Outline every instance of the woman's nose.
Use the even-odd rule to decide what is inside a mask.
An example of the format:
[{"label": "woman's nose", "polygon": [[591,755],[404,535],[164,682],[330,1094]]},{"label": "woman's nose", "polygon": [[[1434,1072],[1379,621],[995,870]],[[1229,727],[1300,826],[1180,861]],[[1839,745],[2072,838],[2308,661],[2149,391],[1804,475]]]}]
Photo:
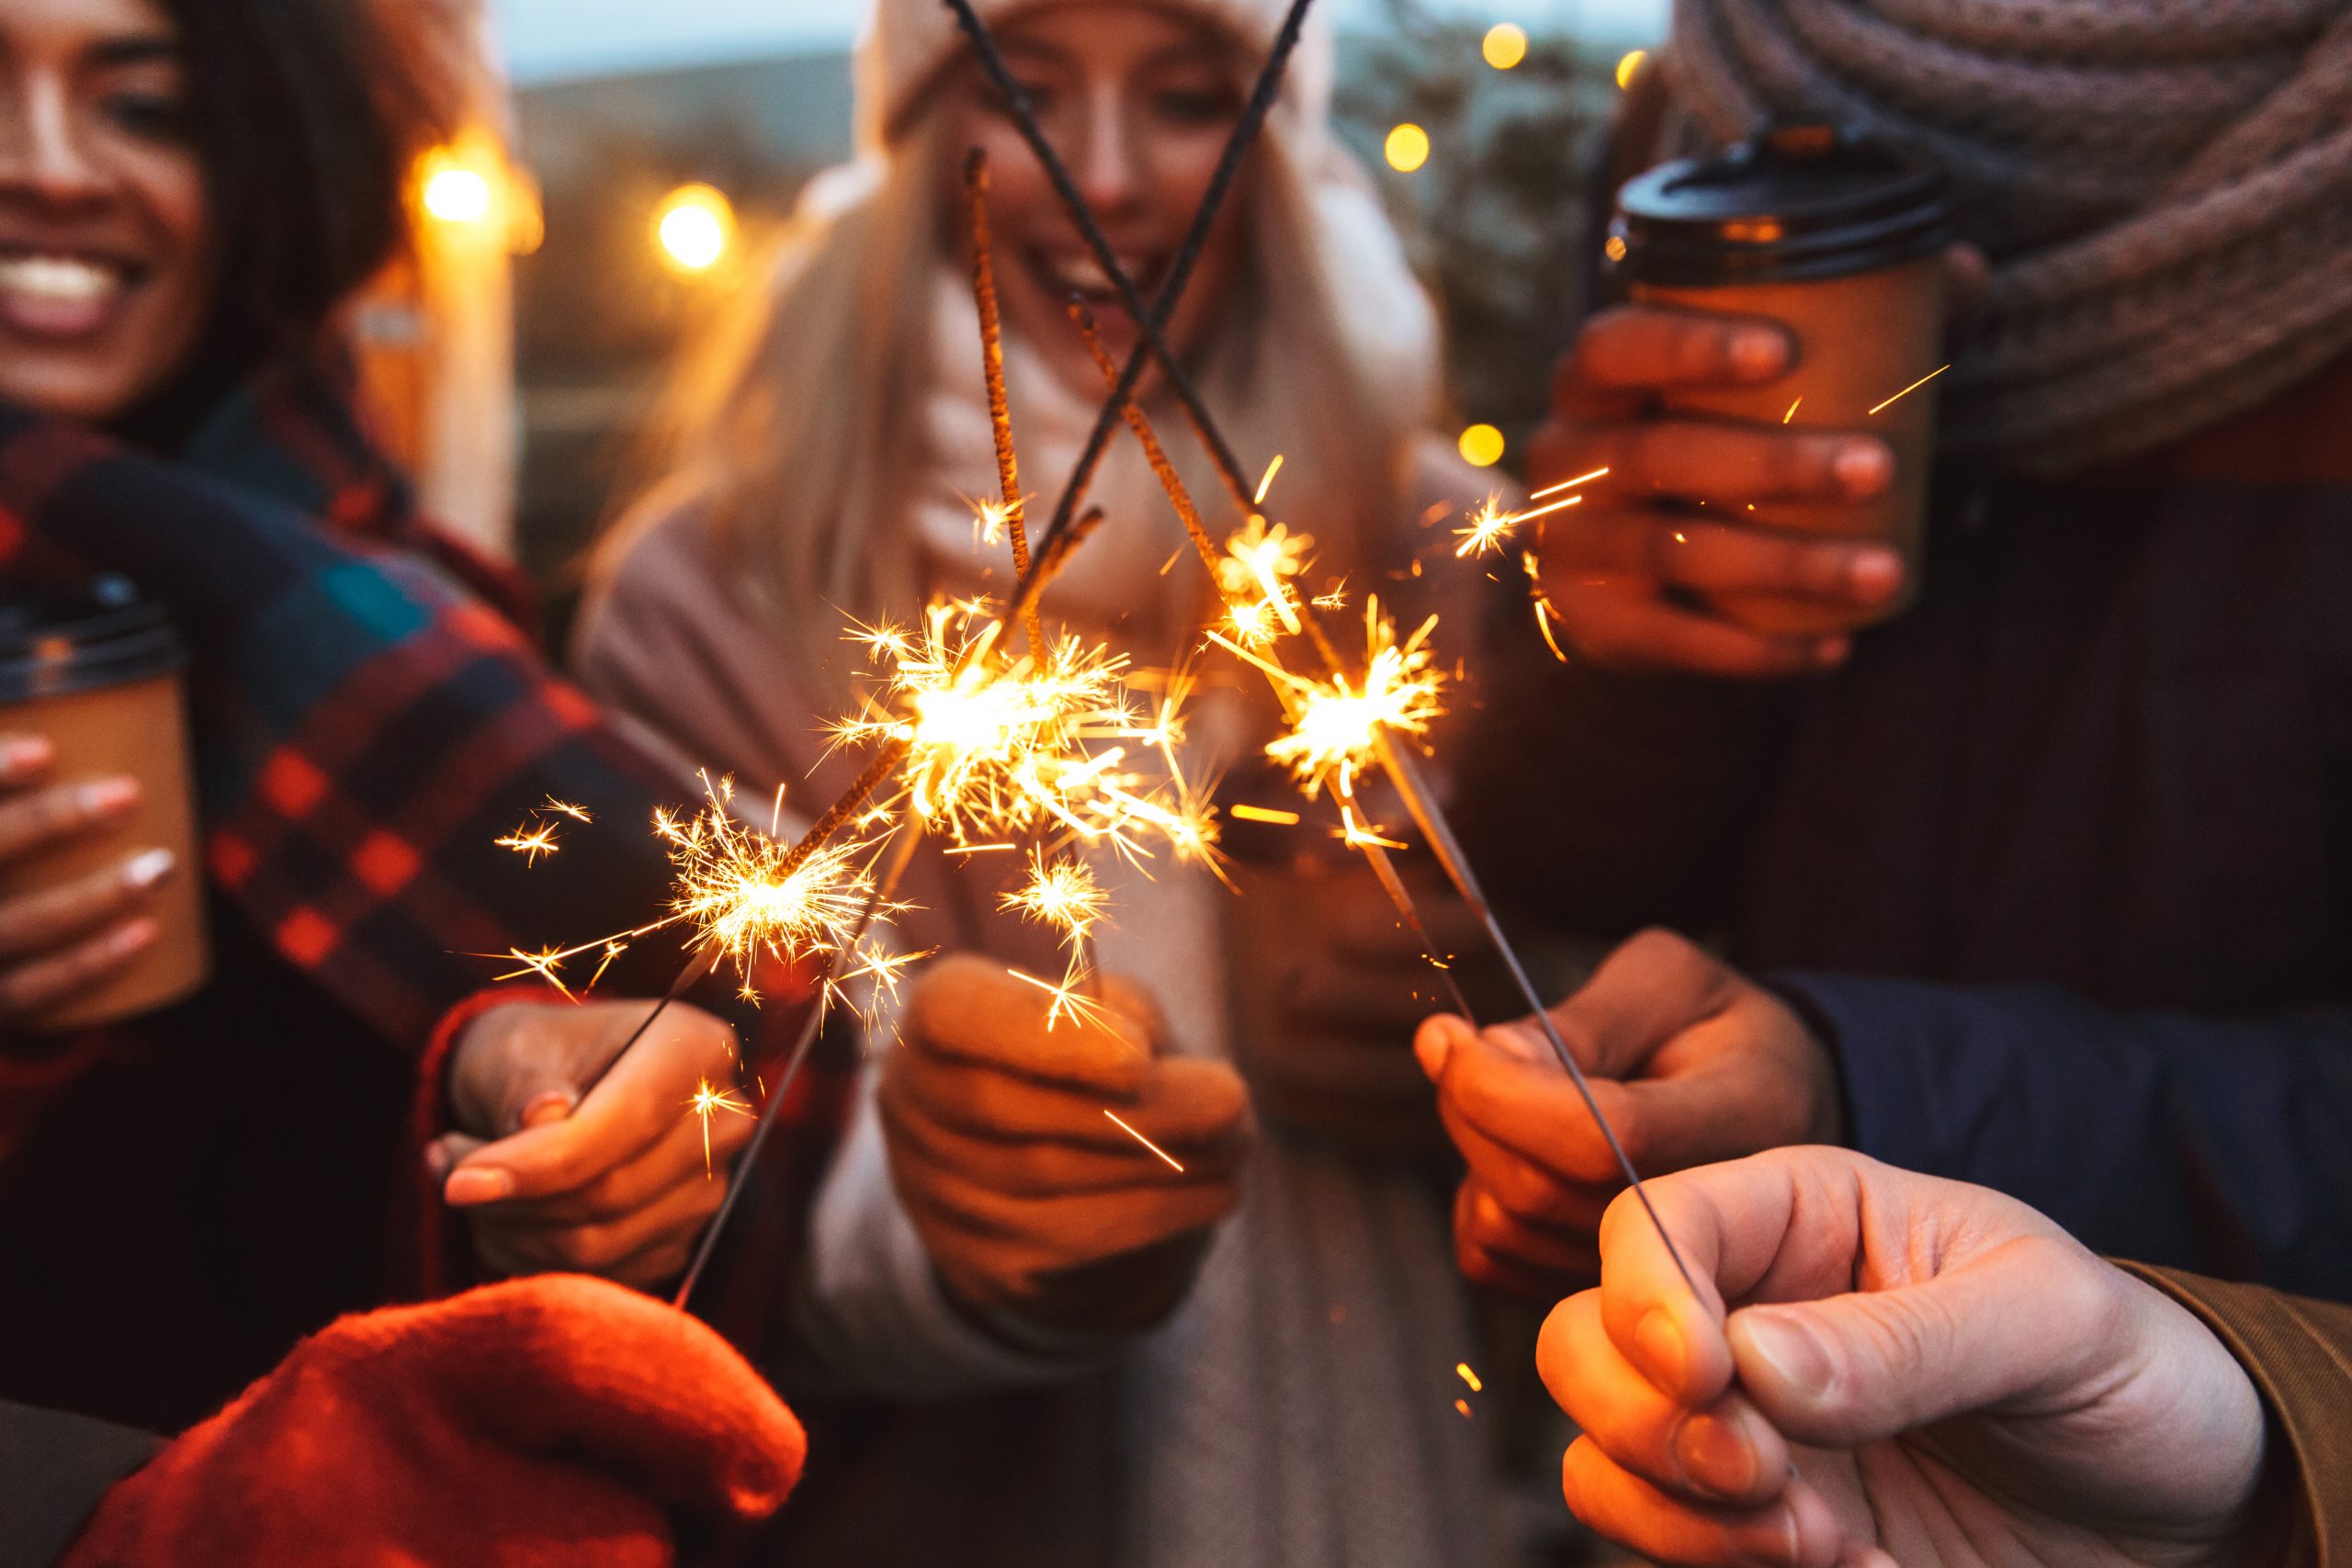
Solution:
[{"label": "woman's nose", "polygon": [[0,191],[66,206],[102,195],[107,186],[103,171],[89,152],[65,84],[43,73],[18,80],[0,102]]},{"label": "woman's nose", "polygon": [[1090,94],[1081,146],[1072,173],[1081,193],[1098,215],[1107,217],[1134,204],[1142,189],[1141,148],[1120,92]]}]

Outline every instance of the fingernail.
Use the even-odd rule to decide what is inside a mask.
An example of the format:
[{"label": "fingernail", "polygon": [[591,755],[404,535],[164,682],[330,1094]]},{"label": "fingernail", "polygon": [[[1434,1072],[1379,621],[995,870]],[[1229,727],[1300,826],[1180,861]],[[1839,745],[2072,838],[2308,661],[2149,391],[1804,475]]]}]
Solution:
[{"label": "fingernail", "polygon": [[424,1163],[429,1178],[436,1183],[441,1181],[447,1174],[450,1163],[449,1155],[438,1144],[427,1146],[424,1153]]},{"label": "fingernail", "polygon": [[45,766],[53,757],[53,744],[44,737],[13,737],[0,743],[0,776],[12,776]]},{"label": "fingernail", "polygon": [[1782,333],[1768,328],[1749,327],[1735,332],[1729,344],[1729,358],[1736,374],[1748,378],[1761,378],[1776,373],[1783,367],[1787,357],[1787,343]]},{"label": "fingernail", "polygon": [[502,1201],[512,1195],[514,1186],[513,1175],[503,1168],[483,1167],[459,1168],[449,1176],[444,1189],[444,1201],[453,1207],[469,1207]]},{"label": "fingernail", "polygon": [[1903,579],[1903,560],[1895,551],[1881,548],[1869,548],[1857,554],[1849,567],[1849,582],[1855,597],[1866,603],[1875,603],[1890,597],[1900,586]]},{"label": "fingernail", "polygon": [[1736,1315],[1727,1328],[1736,1342],[1743,1342],[1748,1357],[1758,1363],[1787,1392],[1810,1398],[1823,1392],[1830,1378],[1831,1368],[1823,1348],[1811,1330],[1779,1319],[1767,1311],[1752,1310]]},{"label": "fingernail", "polygon": [[139,799],[138,781],[127,775],[98,780],[83,786],[79,795],[79,804],[85,814],[93,816],[107,815],[127,808]]},{"label": "fingernail", "polygon": [[1850,650],[1850,639],[1841,636],[1823,638],[1815,646],[1814,656],[1817,666],[1825,670],[1834,668],[1840,664],[1849,657]]},{"label": "fingernail", "polygon": [[1634,1341],[1645,1371],[1653,1384],[1668,1393],[1678,1395],[1686,1385],[1688,1367],[1687,1348],[1680,1331],[1671,1314],[1663,1307],[1650,1310],[1636,1327]]},{"label": "fingernail", "polygon": [[550,1090],[536,1096],[523,1107],[519,1118],[520,1125],[526,1129],[541,1126],[568,1117],[576,1106],[576,1099],[569,1090]]},{"label": "fingernail", "polygon": [[1741,1418],[1702,1414],[1685,1422],[1676,1436],[1673,1449],[1686,1478],[1697,1486],[1728,1499],[1746,1496],[1758,1478],[1756,1449]]},{"label": "fingernail", "polygon": [[151,944],[159,933],[159,926],[153,919],[142,917],[132,920],[117,929],[108,941],[109,951],[114,956],[120,957],[135,953]]},{"label": "fingernail", "polygon": [[176,863],[176,857],[171,850],[164,848],[154,848],[138,854],[124,863],[122,874],[125,885],[134,890],[146,890],[158,885],[172,872]]},{"label": "fingernail", "polygon": [[1849,498],[1863,499],[1878,493],[1891,480],[1893,470],[1892,456],[1883,446],[1874,441],[1854,440],[1842,445],[1833,462],[1833,472],[1840,486]]}]

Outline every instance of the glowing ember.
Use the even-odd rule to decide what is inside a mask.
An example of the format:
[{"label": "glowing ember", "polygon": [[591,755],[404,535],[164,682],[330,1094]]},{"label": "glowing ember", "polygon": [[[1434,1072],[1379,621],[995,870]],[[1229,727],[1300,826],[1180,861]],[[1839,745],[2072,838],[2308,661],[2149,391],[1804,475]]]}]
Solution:
[{"label": "glowing ember", "polygon": [[1307,534],[1292,535],[1284,524],[1269,524],[1262,514],[1252,513],[1245,526],[1227,540],[1226,556],[1218,562],[1219,587],[1226,597],[1236,630],[1242,631],[1241,605],[1253,603],[1261,607],[1250,618],[1261,626],[1265,614],[1274,615],[1292,634],[1300,630],[1295,594],[1289,582],[1304,571],[1314,537]]},{"label": "glowing ember", "polygon": [[1108,899],[1090,867],[1076,859],[1047,860],[1042,852],[1032,852],[1030,878],[1021,888],[1002,896],[1000,907],[1056,929],[1074,946],[1082,946],[1090,930],[1104,914]]},{"label": "glowing ember", "polygon": [[1929,373],[1867,411],[1867,415],[1872,416],[1942,374],[1951,367],[1948,364]]},{"label": "glowing ember", "polygon": [[857,859],[867,845],[856,842],[819,845],[805,852],[735,822],[721,803],[684,822],[665,816],[657,818],[656,830],[669,849],[678,877],[672,910],[745,969],[762,953],[790,961],[841,947],[859,923],[874,888]]},{"label": "glowing ember", "polygon": [[559,847],[553,825],[539,823],[517,828],[514,832],[495,840],[496,846],[509,849],[524,854],[526,864],[535,864],[541,856],[554,853]]},{"label": "glowing ember", "polygon": [[712,1149],[710,1142],[710,1125],[713,1115],[719,1112],[749,1115],[751,1106],[734,1091],[718,1089],[704,1078],[688,1103],[691,1111],[700,1118],[707,1179],[712,1170]]},{"label": "glowing ember", "polygon": [[1393,622],[1381,613],[1377,598],[1367,601],[1365,618],[1368,649],[1363,676],[1352,679],[1343,673],[1321,682],[1307,682],[1284,672],[1283,678],[1297,694],[1292,730],[1265,748],[1268,756],[1291,767],[1311,798],[1336,774],[1344,792],[1351,773],[1373,761],[1384,731],[1408,736],[1423,735],[1442,711],[1443,673],[1436,669],[1428,639],[1437,622],[1433,615],[1400,644]]}]

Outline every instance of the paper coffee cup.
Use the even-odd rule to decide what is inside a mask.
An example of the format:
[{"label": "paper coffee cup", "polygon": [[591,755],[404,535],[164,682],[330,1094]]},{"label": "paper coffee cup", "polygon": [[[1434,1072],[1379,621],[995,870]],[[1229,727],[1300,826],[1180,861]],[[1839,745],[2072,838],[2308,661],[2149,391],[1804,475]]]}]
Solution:
[{"label": "paper coffee cup", "polygon": [[1718,612],[1754,629],[1777,634],[1832,634],[1889,617],[1908,607],[1919,592],[1938,381],[1948,300],[1942,254],[1953,239],[1947,184],[1941,173],[1907,163],[1883,147],[1817,124],[1779,127],[1718,157],[1675,162],[1649,171],[1623,186],[1606,249],[1612,275],[1634,301],[1778,321],[1795,344],[1792,369],[1764,385],[1676,389],[1664,400],[1668,412],[1757,423],[1871,434],[1888,442],[1895,459],[1892,484],[1868,502],[1804,503],[1761,498],[1722,516],[1730,523],[1879,541],[1896,548],[1905,562],[1905,590],[1891,603],[1868,608],[1789,595],[1711,595]]},{"label": "paper coffee cup", "polygon": [[125,579],[107,577],[69,589],[10,592],[0,603],[0,731],[45,737],[55,749],[52,782],[70,785],[123,774],[139,780],[141,798],[128,818],[0,863],[0,897],[17,897],[106,870],[138,852],[161,847],[175,855],[176,873],[149,894],[143,908],[160,924],[157,938],[112,976],[22,1023],[31,1029],[60,1032],[111,1022],[158,1010],[201,988],[211,974],[183,693],[185,657],[177,634],[159,605],[141,600]]}]

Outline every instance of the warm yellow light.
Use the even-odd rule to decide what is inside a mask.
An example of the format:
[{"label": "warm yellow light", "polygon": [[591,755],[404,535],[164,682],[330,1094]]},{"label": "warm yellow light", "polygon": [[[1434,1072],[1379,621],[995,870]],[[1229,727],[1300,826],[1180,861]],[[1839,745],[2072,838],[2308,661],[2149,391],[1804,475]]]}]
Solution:
[{"label": "warm yellow light", "polygon": [[1396,125],[1388,132],[1384,146],[1385,158],[1393,169],[1406,173],[1416,171],[1427,162],[1430,149],[1430,138],[1424,129],[1417,124],[1407,122]]},{"label": "warm yellow light", "polygon": [[1641,49],[1634,49],[1622,57],[1615,69],[1615,79],[1621,90],[1628,87],[1647,59],[1647,51]]},{"label": "warm yellow light", "polygon": [[1528,37],[1523,28],[1513,23],[1505,22],[1498,24],[1488,30],[1482,42],[1482,52],[1486,62],[1495,69],[1505,71],[1514,68],[1523,61],[1528,51]]},{"label": "warm yellow light", "polygon": [[725,256],[732,243],[736,220],[731,204],[724,194],[708,185],[692,184],[680,187],[666,197],[656,212],[655,231],[658,247],[673,265],[689,273],[708,270]]},{"label": "warm yellow light", "polygon": [[1481,423],[1471,425],[1461,434],[1458,443],[1459,453],[1464,461],[1476,468],[1488,468],[1498,462],[1504,454],[1506,443],[1502,434],[1495,425]]},{"label": "warm yellow light", "polygon": [[456,224],[479,223],[490,216],[494,196],[489,178],[476,169],[446,164],[429,172],[423,187],[423,204],[427,213],[436,220]]}]

